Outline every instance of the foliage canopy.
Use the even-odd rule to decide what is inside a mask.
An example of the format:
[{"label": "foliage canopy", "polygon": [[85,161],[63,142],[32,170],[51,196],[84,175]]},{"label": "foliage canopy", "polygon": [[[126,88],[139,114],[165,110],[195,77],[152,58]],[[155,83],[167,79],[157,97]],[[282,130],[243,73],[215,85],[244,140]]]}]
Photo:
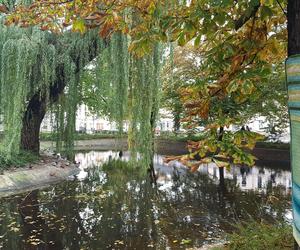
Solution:
[{"label": "foliage canopy", "polygon": [[[100,0],[75,1],[42,0],[18,5],[11,14],[7,5],[2,4],[0,10],[6,14],[6,25],[17,24],[22,27],[36,25],[43,31],[49,30],[55,33],[64,33],[71,29],[82,34],[91,29],[96,29],[101,37],[106,40],[111,37],[128,37],[128,48],[132,56],[126,60],[131,69],[126,69],[122,62],[125,57],[117,56],[113,62],[115,70],[119,72],[114,82],[123,83],[117,94],[126,95],[126,70],[128,70],[129,83],[128,87],[130,99],[129,106],[137,111],[129,115],[132,126],[130,130],[132,135],[137,135],[136,130],[144,133],[145,141],[150,141],[144,128],[150,131],[152,126],[151,121],[156,95],[153,91],[158,81],[157,54],[158,42],[177,42],[179,46],[187,46],[194,45],[194,49],[197,53],[197,70],[190,76],[191,80],[180,91],[180,100],[184,105],[186,117],[184,121],[189,123],[191,127],[198,127],[200,119],[208,122],[209,135],[205,141],[195,142],[190,143],[191,154],[188,159],[198,155],[202,157],[208,153],[219,156],[213,160],[220,166],[224,166],[229,158],[233,156],[236,163],[254,164],[253,157],[244,153],[243,148],[252,148],[255,140],[258,136],[252,133],[244,132],[222,134],[224,128],[233,122],[229,114],[228,106],[232,104],[245,105],[257,89],[256,83],[264,84],[270,80],[270,76],[274,73],[274,65],[279,64],[283,61],[286,53],[286,25],[285,0],[272,1],[258,0],[241,1],[227,0],[198,0],[186,1],[166,0],[162,1],[152,0],[125,1],[119,0],[112,1]],[[116,116],[123,116],[126,112],[120,105]],[[144,99],[135,99],[134,96],[145,96],[149,103],[143,103]],[[137,110],[140,106],[153,108],[142,112]],[[148,80],[150,75],[156,77],[151,84]],[[130,144],[135,143],[137,136],[133,136]],[[150,61],[154,67],[147,67]],[[218,117],[218,119],[208,119],[212,117]]]}]

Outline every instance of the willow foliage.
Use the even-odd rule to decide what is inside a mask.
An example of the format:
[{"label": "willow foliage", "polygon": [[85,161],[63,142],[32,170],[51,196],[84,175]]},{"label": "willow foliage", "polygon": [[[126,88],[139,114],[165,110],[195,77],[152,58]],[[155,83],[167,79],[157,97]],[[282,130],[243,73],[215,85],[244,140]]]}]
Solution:
[{"label": "willow foliage", "polygon": [[159,107],[160,79],[161,63],[161,46],[156,44],[151,54],[138,58],[128,52],[129,38],[119,33],[115,33],[111,38],[109,42],[103,49],[96,62],[96,66],[87,70],[88,76],[86,76],[83,82],[84,96],[84,101],[92,111],[92,112],[107,116],[112,122],[116,122],[120,132],[125,128],[124,120],[129,123],[128,139],[132,160],[144,160],[145,165],[149,165],[154,151],[154,143],[153,139]]},{"label": "willow foliage", "polygon": [[66,148],[72,151],[74,144],[75,123],[77,106],[79,100],[78,95],[80,88],[78,87],[81,71],[88,62],[93,51],[98,46],[90,46],[92,40],[96,40],[97,32],[90,32],[83,36],[77,34],[67,33],[61,36],[56,36],[48,32],[41,31],[37,28],[29,28],[7,27],[0,23],[0,96],[1,119],[4,131],[4,138],[1,144],[1,155],[8,159],[20,153],[21,137],[23,122],[25,118],[24,114],[31,116],[31,114],[26,112],[30,100],[34,95],[38,95],[50,105],[50,88],[57,80],[57,71],[64,73],[65,96],[67,97],[58,99],[64,99],[64,105],[59,105],[61,114],[58,117],[60,121],[59,129],[63,131],[64,136],[59,138],[59,140],[64,139]]},{"label": "willow foliage", "polygon": [[[88,32],[84,35],[67,32],[58,36],[49,32],[42,31],[38,28],[30,28],[6,27],[0,22],[0,105],[5,135],[0,148],[0,153],[10,159],[20,152],[22,129],[24,125],[25,114],[31,116],[27,109],[29,102],[33,96],[39,95],[48,105],[55,104],[55,109],[57,137],[57,150],[61,151],[65,147],[68,157],[73,151],[76,120],[76,111],[81,100],[82,80],[83,71],[90,62],[95,58],[97,72],[94,87],[105,93],[104,99],[110,119],[118,124],[119,131],[123,130],[125,120],[129,121],[130,125],[129,134],[129,143],[133,159],[143,159],[146,164],[150,164],[153,156],[153,151],[154,144],[153,140],[155,124],[158,112],[160,81],[160,75],[161,53],[159,44],[155,45],[151,53],[141,59],[129,54],[129,38],[125,35],[118,33],[113,34],[108,42],[100,39],[95,31]],[[59,81],[63,81],[64,91],[56,100],[51,99],[50,87]],[[10,0],[11,6],[20,2]],[[22,1],[22,3],[28,4],[32,1]]]},{"label": "willow foliage", "polygon": [[110,47],[111,57],[111,61],[113,71],[112,74],[112,94],[111,111],[112,109],[111,115],[111,119],[117,122],[120,133],[123,129],[123,121],[126,115],[126,113],[129,80],[128,71],[129,62],[128,57],[128,46],[127,37],[120,33],[116,33],[112,38]]},{"label": "willow foliage", "polygon": [[47,34],[38,31],[34,29],[29,29],[25,30],[17,28],[8,28],[0,26],[1,39],[0,44],[0,57],[1,63],[0,70],[1,76],[0,80],[1,86],[1,109],[3,117],[3,122],[5,134],[1,149],[9,157],[14,153],[18,153],[20,148],[20,142],[23,116],[30,97],[39,89],[41,92],[46,91],[46,87],[52,84],[55,80],[56,54],[54,46],[46,42],[47,38]]},{"label": "willow foliage", "polygon": [[[57,139],[56,148],[58,152],[62,150],[62,142],[64,142],[64,148],[68,157],[73,159],[74,143],[74,135],[76,131],[76,116],[78,105],[81,101],[80,97],[81,87],[81,78],[85,66],[89,64],[91,55],[97,55],[96,47],[102,48],[101,40],[97,38],[97,33],[92,31],[82,36],[78,34],[68,33],[63,37],[63,41],[68,44],[68,49],[62,53],[61,66],[64,70],[66,86],[65,92],[61,94],[57,107],[56,117],[57,121]],[[97,46],[91,46],[91,41],[97,41]]]},{"label": "willow foliage", "polygon": [[160,65],[161,61],[160,54],[160,47],[158,43],[151,54],[141,58],[131,57],[130,81],[130,113],[129,117],[130,122],[129,135],[129,146],[133,159],[137,158],[137,153],[139,153],[141,158],[147,166],[151,163],[154,151],[154,135],[159,106],[160,76]]}]

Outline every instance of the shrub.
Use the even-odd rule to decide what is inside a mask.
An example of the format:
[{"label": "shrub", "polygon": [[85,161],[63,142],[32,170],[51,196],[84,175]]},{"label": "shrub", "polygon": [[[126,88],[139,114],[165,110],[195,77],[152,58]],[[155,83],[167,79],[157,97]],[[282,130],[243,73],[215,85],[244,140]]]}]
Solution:
[{"label": "shrub", "polygon": [[277,250],[292,249],[294,242],[292,232],[292,227],[284,223],[277,223],[272,225],[251,221],[253,222],[239,224],[237,227],[237,231],[233,233],[228,235],[229,244],[223,249],[240,250],[263,250],[270,249]]}]

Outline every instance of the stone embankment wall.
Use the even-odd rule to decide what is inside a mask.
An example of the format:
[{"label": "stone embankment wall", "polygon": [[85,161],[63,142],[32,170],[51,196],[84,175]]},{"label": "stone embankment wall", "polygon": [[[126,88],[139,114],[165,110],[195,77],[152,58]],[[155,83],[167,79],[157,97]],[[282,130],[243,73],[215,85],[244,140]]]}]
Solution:
[{"label": "stone embankment wall", "polygon": [[71,176],[78,174],[80,171],[77,164],[68,161],[64,159],[58,159],[55,157],[44,156],[40,161],[33,164],[29,164],[23,168],[12,169],[3,172],[0,176],[0,196],[5,196],[11,193],[24,192],[22,191],[30,190],[51,184],[64,180]]}]

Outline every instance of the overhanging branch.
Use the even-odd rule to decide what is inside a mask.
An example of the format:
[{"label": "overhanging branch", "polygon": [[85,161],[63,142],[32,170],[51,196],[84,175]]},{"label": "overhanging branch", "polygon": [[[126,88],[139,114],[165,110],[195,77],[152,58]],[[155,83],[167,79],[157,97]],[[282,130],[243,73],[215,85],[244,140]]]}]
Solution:
[{"label": "overhanging branch", "polygon": [[250,11],[246,11],[239,19],[235,21],[235,29],[236,31],[242,27],[247,21],[254,17],[255,17],[256,14],[259,9],[260,5],[260,2],[258,2],[258,4],[254,6],[250,7],[251,8],[253,9]]}]

